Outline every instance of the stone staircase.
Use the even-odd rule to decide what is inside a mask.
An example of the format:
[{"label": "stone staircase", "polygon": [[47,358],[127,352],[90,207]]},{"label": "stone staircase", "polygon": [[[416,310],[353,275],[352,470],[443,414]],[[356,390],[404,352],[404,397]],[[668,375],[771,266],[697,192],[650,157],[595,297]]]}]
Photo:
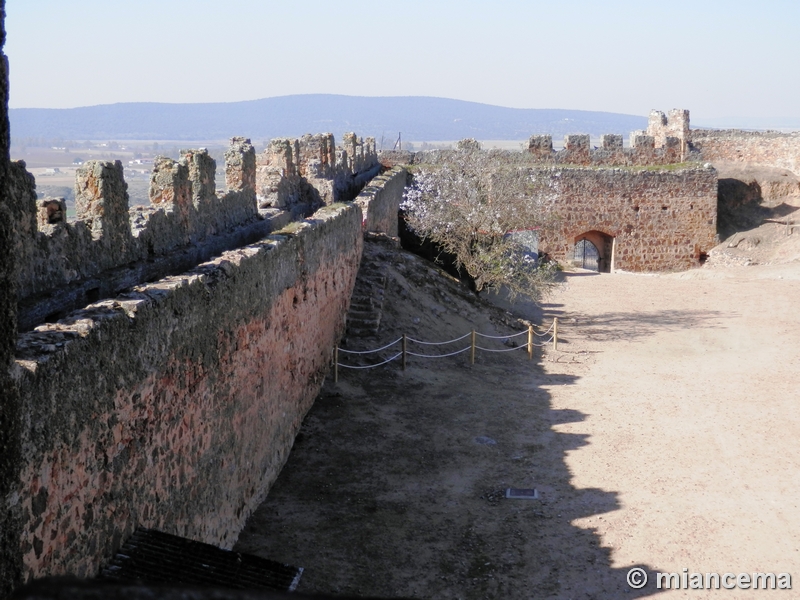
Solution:
[{"label": "stone staircase", "polygon": [[366,259],[362,264],[357,277],[349,310],[347,316],[347,338],[360,338],[375,337],[379,331],[382,314],[387,278],[382,272],[379,266]]}]

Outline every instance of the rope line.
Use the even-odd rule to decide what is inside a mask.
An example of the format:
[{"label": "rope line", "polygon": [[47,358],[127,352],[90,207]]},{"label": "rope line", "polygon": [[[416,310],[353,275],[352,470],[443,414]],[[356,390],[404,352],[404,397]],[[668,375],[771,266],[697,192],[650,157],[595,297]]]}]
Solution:
[{"label": "rope line", "polygon": [[480,336],[485,338],[494,339],[507,339],[518,336],[523,335],[528,333],[528,330],[525,330],[518,333],[509,335],[501,336],[493,336],[480,333],[475,331],[476,336]]},{"label": "rope line", "polygon": [[380,348],[372,350],[362,351],[357,351],[347,350],[340,347],[338,352],[342,352],[350,354],[357,354],[361,355],[374,353],[379,352],[388,348],[396,344],[402,340],[402,338],[398,338],[398,339]]},{"label": "rope line", "polygon": [[383,362],[372,365],[361,366],[345,365],[347,364],[337,363],[338,366],[346,368],[355,369],[368,369],[377,367],[388,363],[402,356],[402,352],[400,352],[391,357]]},{"label": "rope line", "polygon": [[409,341],[423,345],[443,345],[453,343],[464,339],[470,336],[471,332],[462,336],[449,341],[441,342],[428,342],[417,340],[413,338],[409,337],[405,338]]},{"label": "rope line", "polygon": [[465,348],[451,353],[439,355],[429,355],[414,353],[407,350],[406,354],[412,356],[428,358],[439,358],[453,356],[464,352],[471,349],[471,345]]},{"label": "rope line", "polygon": [[[403,341],[403,349],[392,356],[378,363],[369,365],[350,365],[338,362],[338,358],[334,360],[334,366],[351,369],[371,369],[385,365],[403,356],[403,370],[406,365],[405,357],[410,356],[422,358],[442,358],[454,356],[472,350],[473,354],[471,361],[474,362],[474,350],[498,353],[525,350],[531,351],[533,347],[545,347],[552,342],[555,349],[556,337],[555,329],[557,321],[554,319],[553,323],[545,332],[537,333],[532,326],[520,332],[508,335],[490,335],[472,331],[454,339],[441,342],[428,342],[409,337],[405,335],[377,349],[361,351],[343,349],[337,346],[335,350],[337,358],[339,352],[356,355],[374,354],[395,346],[399,342]],[[428,346],[441,346],[454,343],[470,337],[472,338],[469,346],[449,353],[432,355],[412,352],[407,349],[406,343],[411,342]],[[495,349],[479,346],[474,342],[477,336],[487,339],[506,340],[527,334],[528,332],[529,337],[526,343],[511,348]],[[535,343],[531,334],[543,338],[549,335],[548,339],[542,340],[542,343]],[[338,370],[335,370],[335,381],[338,381]]]},{"label": "rope line", "polygon": [[476,345],[476,349],[488,352],[508,352],[521,349],[527,349],[527,344],[523,346],[519,346],[511,348],[503,349],[490,349],[481,347]]}]

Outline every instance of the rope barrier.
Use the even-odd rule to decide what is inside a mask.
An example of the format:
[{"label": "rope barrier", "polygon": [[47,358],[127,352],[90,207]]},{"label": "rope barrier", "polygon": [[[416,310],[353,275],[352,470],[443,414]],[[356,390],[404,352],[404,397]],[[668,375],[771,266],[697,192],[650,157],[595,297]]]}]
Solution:
[{"label": "rope barrier", "polygon": [[[533,358],[533,348],[547,346],[552,342],[553,350],[557,351],[558,337],[558,321],[557,316],[548,330],[542,333],[537,333],[531,324],[528,329],[514,334],[496,336],[479,333],[474,330],[457,338],[442,342],[428,342],[411,338],[405,334],[401,337],[377,349],[362,351],[344,350],[335,345],[333,362],[334,370],[334,382],[338,382],[338,367],[353,369],[372,369],[386,364],[402,357],[402,369],[405,370],[407,355],[422,358],[443,358],[458,355],[470,350],[470,364],[474,364],[476,350],[496,353],[511,352],[522,349],[527,351],[529,360]],[[339,362],[339,353],[343,352],[348,354],[361,355],[373,354],[390,348],[398,343],[402,341],[402,350],[389,358],[373,365],[348,365]],[[463,340],[470,337],[470,345],[462,349],[444,354],[433,355],[411,352],[406,348],[409,341],[417,344],[431,346],[442,346]],[[528,336],[527,343],[515,347],[500,349],[495,349],[478,346],[476,342],[476,336],[488,339],[505,340],[527,334]],[[551,334],[549,338],[539,343],[534,343],[534,336],[545,337]]]},{"label": "rope barrier", "polygon": [[464,339],[470,336],[472,334],[467,332],[467,334],[449,341],[441,342],[428,342],[417,340],[408,336],[406,340],[413,342],[423,345],[443,345],[453,343]]},{"label": "rope barrier", "polygon": [[504,349],[490,349],[481,347],[476,345],[476,349],[488,352],[508,352],[521,349],[527,349],[527,345]]},{"label": "rope barrier", "polygon": [[357,354],[361,355],[374,353],[379,352],[388,348],[396,344],[402,340],[402,338],[398,338],[398,339],[380,348],[374,350],[362,351],[357,351],[347,350],[339,347],[339,352],[342,352],[350,354]]},{"label": "rope barrier", "polygon": [[518,336],[523,335],[528,333],[528,330],[525,330],[518,333],[509,335],[501,336],[492,336],[485,334],[480,333],[475,331],[476,336],[480,336],[485,338],[494,339],[507,339]]},{"label": "rope barrier", "polygon": [[402,356],[402,352],[396,354],[390,358],[380,363],[372,365],[358,366],[348,365],[340,363],[337,363],[337,365],[345,368],[356,369],[368,369],[377,367],[388,363]]},{"label": "rope barrier", "polygon": [[471,349],[471,345],[465,348],[451,353],[440,355],[428,355],[415,353],[408,351],[407,354],[413,356],[427,358],[439,358],[453,356],[462,353]]}]

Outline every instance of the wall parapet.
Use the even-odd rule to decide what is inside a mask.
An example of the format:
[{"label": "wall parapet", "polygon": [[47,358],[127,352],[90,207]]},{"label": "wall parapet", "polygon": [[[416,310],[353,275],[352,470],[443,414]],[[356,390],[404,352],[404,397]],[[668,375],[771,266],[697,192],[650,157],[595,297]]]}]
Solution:
[{"label": "wall parapet", "polygon": [[601,137],[602,147],[592,149],[589,135],[569,135],[565,137],[563,150],[554,151],[551,135],[535,135],[530,138],[528,144],[528,152],[536,163],[551,165],[596,166],[649,166],[673,164],[683,162],[680,140],[674,137],[667,137],[662,146],[657,146],[654,137],[643,132],[632,132],[630,139],[630,148],[623,147],[623,136],[614,134],[607,134]]},{"label": "wall parapet", "polygon": [[746,163],[752,165],[787,169],[800,176],[800,132],[756,131],[692,129],[691,134],[691,145],[695,151],[699,152],[703,159],[710,162]]},{"label": "wall parapet", "polygon": [[138,524],[230,548],[247,518],[259,504],[287,458],[292,441],[329,368],[331,349],[341,335],[363,247],[361,211],[356,204],[338,204],[321,209],[308,219],[251,244],[223,254],[184,273],[135,287],[128,293],[87,306],[54,323],[45,324],[19,336],[13,375],[20,397],[20,461],[13,491],[0,499],[19,529],[12,532],[24,565],[24,579],[57,574],[93,576]]},{"label": "wall parapet", "polygon": [[385,173],[374,178],[361,192],[354,201],[361,209],[363,217],[363,231],[386,234],[394,237],[398,237],[398,215],[408,177],[407,171],[402,166],[395,166]]},{"label": "wall parapet", "polygon": [[89,161],[76,171],[76,220],[67,222],[63,199],[37,200],[33,175],[27,172],[23,161],[10,163],[9,200],[13,203],[18,301],[24,301],[99,275],[109,269],[167,254],[175,249],[199,242],[259,218],[254,187],[254,150],[247,140],[236,137],[226,156],[231,183],[239,182],[236,188],[217,194],[214,179],[216,164],[205,150],[185,150],[179,161],[160,156],[155,162],[150,185],[151,206],[130,207],[121,161]]},{"label": "wall parapet", "polygon": [[272,140],[268,146],[256,159],[256,184],[259,208],[271,207],[289,210],[298,215],[306,216],[321,206],[353,199],[367,181],[379,173],[381,167],[378,160],[374,138],[360,138],[353,133],[345,134],[342,147],[336,147],[334,136],[329,133],[313,135],[308,134],[298,138],[279,138]]},{"label": "wall parapet", "polygon": [[[217,191],[215,179],[216,164],[205,149],[183,150],[178,160],[162,156],[155,159],[150,179],[149,206],[130,206],[121,162],[88,161],[76,171],[76,219],[67,221],[65,200],[57,198],[37,200],[34,177],[26,171],[24,161],[11,163],[9,176],[12,223],[14,232],[19,325],[24,331],[45,320],[52,320],[90,302],[113,295],[136,284],[186,270],[219,252],[252,242],[291,220],[307,216],[319,207],[341,200],[351,200],[365,184],[380,171],[373,138],[362,139],[348,133],[345,149],[337,149],[332,134],[306,135],[296,140],[275,139],[258,158],[249,138],[233,137],[225,156],[225,191]],[[282,193],[281,209],[259,199],[257,188],[263,190],[265,173],[269,173],[275,188]]]},{"label": "wall parapet", "polygon": [[717,243],[716,225],[717,213],[717,172],[711,167],[698,166],[676,169],[638,169],[618,168],[602,169],[549,167],[539,171],[553,182],[555,192],[552,209],[555,218],[554,225],[543,228],[538,248],[563,264],[572,264],[575,245],[587,233],[598,232],[614,243],[614,250],[600,248],[602,257],[619,270],[642,272],[684,270],[701,265],[704,257]]}]

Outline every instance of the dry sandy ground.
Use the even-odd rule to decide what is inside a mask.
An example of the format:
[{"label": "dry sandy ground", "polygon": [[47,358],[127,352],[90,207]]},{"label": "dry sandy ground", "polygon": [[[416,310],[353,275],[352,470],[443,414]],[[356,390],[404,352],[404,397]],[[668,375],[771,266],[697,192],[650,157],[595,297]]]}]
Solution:
[{"label": "dry sandy ground", "polygon": [[[660,276],[572,273],[539,315],[546,325],[556,315],[561,321],[562,343],[530,363],[522,351],[480,356],[472,368],[464,355],[438,361],[414,359],[404,374],[396,363],[375,370],[343,372],[338,386],[329,381],[308,416],[285,468],[268,498],[246,526],[236,549],[306,567],[299,591],[389,597],[440,598],[631,598],[662,594],[677,598],[800,597],[798,592],[738,590],[656,590],[656,572],[791,573],[793,588],[800,587],[800,317],[800,262],[781,265],[717,268]],[[487,333],[508,333],[521,327],[464,295],[450,279],[436,278],[414,257],[382,250],[388,285],[383,330],[378,339],[350,341],[350,348],[372,348],[404,331],[422,339],[446,339],[469,330],[470,324]],[[642,590],[632,590],[625,581],[631,566],[643,567],[651,580]],[[537,488],[539,500],[504,499],[506,487]]]}]

